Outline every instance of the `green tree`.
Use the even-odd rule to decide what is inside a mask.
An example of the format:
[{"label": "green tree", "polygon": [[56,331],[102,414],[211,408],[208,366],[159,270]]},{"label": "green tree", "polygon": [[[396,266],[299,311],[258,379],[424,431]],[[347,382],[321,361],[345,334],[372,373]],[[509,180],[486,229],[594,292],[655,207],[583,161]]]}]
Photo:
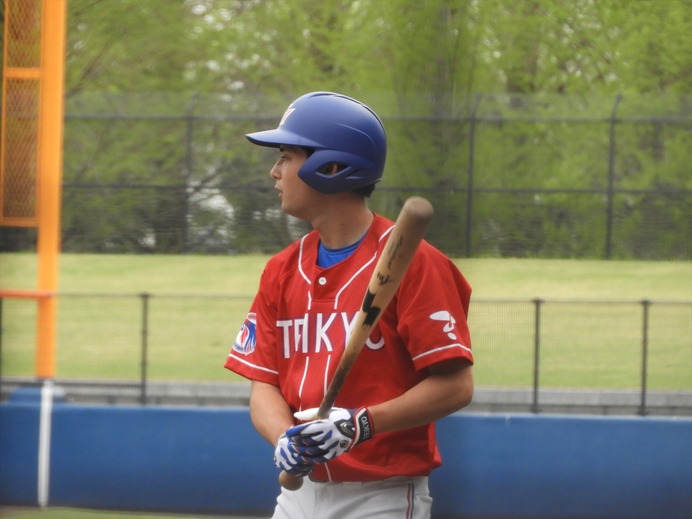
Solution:
[{"label": "green tree", "polygon": [[[689,189],[689,100],[691,60],[687,42],[692,4],[689,0],[575,0],[567,3],[553,0],[357,0],[70,0],[68,14],[66,184],[101,184],[103,195],[93,199],[85,219],[84,190],[65,194],[65,240],[78,248],[79,236],[92,235],[107,249],[179,252],[206,239],[210,250],[264,250],[260,236],[246,229],[254,222],[264,222],[280,241],[290,240],[300,229],[278,211],[266,178],[272,156],[244,143],[242,134],[273,125],[289,101],[310,90],[335,90],[359,98],[377,110],[387,125],[390,149],[384,182],[372,201],[375,208],[391,214],[402,201],[389,195],[389,189],[437,190],[436,217],[458,231],[467,225],[465,189],[472,183],[479,190],[474,207],[474,238],[478,246],[500,236],[513,243],[530,243],[529,254],[596,254],[578,220],[585,211],[597,214],[606,211],[601,201],[547,196],[544,191],[568,187],[581,190],[604,189],[608,183],[609,120],[618,93],[623,95],[615,115],[625,118],[663,114],[659,122],[616,127],[615,187]],[[653,202],[636,197],[619,201],[622,214],[653,208]],[[663,222],[685,219],[678,205],[668,207],[655,207]],[[443,234],[430,237],[439,243],[454,241],[455,252],[466,250],[459,231],[453,239]],[[526,189],[526,194],[508,204],[497,189]],[[158,185],[146,196],[132,197],[135,185]],[[622,226],[636,239],[635,217],[629,217]],[[516,254],[515,245],[487,249],[502,254]],[[469,147],[473,129],[475,141],[472,158]]]}]

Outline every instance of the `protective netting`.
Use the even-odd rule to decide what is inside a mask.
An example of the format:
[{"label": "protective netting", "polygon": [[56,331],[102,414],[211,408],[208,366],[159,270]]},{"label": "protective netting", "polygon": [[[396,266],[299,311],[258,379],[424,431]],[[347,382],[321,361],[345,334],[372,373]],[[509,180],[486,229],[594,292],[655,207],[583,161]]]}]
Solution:
[{"label": "protective netting", "polygon": [[2,162],[0,170],[0,191],[2,195],[0,202],[0,224],[11,225],[35,225],[36,221],[38,119],[40,94],[41,26],[41,0],[23,0],[6,2],[5,54],[3,70],[2,141]]}]

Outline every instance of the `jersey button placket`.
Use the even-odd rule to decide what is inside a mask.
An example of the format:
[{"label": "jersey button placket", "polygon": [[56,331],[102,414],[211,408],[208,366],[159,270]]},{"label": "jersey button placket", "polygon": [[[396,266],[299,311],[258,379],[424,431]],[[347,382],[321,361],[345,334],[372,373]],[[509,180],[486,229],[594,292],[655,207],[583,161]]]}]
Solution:
[{"label": "jersey button placket", "polygon": [[320,273],[317,277],[313,278],[313,292],[312,296],[314,301],[319,301],[323,303],[327,302],[331,306],[333,306],[333,300],[335,296],[333,292],[335,288],[334,284],[334,280]]},{"label": "jersey button placket", "polygon": [[323,276],[320,276],[315,279],[315,285],[313,293],[313,297],[317,300],[323,300],[330,297],[329,293],[328,282],[327,278]]}]

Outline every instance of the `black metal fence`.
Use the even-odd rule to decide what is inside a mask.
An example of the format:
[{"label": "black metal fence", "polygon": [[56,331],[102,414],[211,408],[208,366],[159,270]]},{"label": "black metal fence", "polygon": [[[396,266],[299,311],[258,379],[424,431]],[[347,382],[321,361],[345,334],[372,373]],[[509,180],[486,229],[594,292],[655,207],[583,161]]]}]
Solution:
[{"label": "black metal fence", "polygon": [[[428,197],[436,208],[435,223],[428,234],[429,241],[451,256],[672,259],[689,259],[692,230],[692,178],[689,151],[692,147],[692,103],[687,96],[531,96],[480,94],[475,97],[449,101],[449,114],[433,116],[426,114],[423,101],[404,103],[386,96],[363,99],[379,111],[388,130],[389,152],[385,177],[370,201],[374,210],[394,218],[406,196],[418,194]],[[63,249],[67,252],[170,253],[214,253],[275,252],[304,232],[305,226],[280,212],[268,172],[275,157],[269,150],[247,144],[244,133],[275,126],[285,106],[296,96],[287,94],[285,99],[202,95],[83,94],[71,97],[66,105],[65,159],[63,197]],[[36,244],[34,230],[1,228],[0,251],[29,250]]]},{"label": "black metal fence", "polygon": [[[475,358],[476,409],[505,410],[648,414],[692,414],[692,302],[641,301],[562,301],[535,299],[531,300],[475,300],[470,320]],[[224,296],[164,295],[144,293],[119,295],[67,294],[58,295],[59,313],[56,380],[75,400],[141,403],[246,404],[249,385],[223,368],[223,363],[252,298],[245,296]],[[0,394],[6,395],[16,385],[36,383],[33,377],[35,342],[35,302],[24,299],[0,299]]]}]

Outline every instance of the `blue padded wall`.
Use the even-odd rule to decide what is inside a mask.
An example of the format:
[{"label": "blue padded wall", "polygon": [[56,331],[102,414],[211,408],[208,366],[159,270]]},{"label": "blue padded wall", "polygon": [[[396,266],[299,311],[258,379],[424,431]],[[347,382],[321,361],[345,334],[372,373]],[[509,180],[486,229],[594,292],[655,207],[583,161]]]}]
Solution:
[{"label": "blue padded wall", "polygon": [[[434,517],[592,519],[649,519],[653,517],[688,519],[692,516],[692,419],[639,417],[599,417],[460,413],[443,419],[436,425],[444,464],[431,475]],[[272,459],[273,450],[253,429],[247,408],[91,406],[56,402],[53,407],[49,506],[187,513],[270,515],[279,489]],[[14,397],[0,405],[0,505],[36,505],[39,398]]]}]

